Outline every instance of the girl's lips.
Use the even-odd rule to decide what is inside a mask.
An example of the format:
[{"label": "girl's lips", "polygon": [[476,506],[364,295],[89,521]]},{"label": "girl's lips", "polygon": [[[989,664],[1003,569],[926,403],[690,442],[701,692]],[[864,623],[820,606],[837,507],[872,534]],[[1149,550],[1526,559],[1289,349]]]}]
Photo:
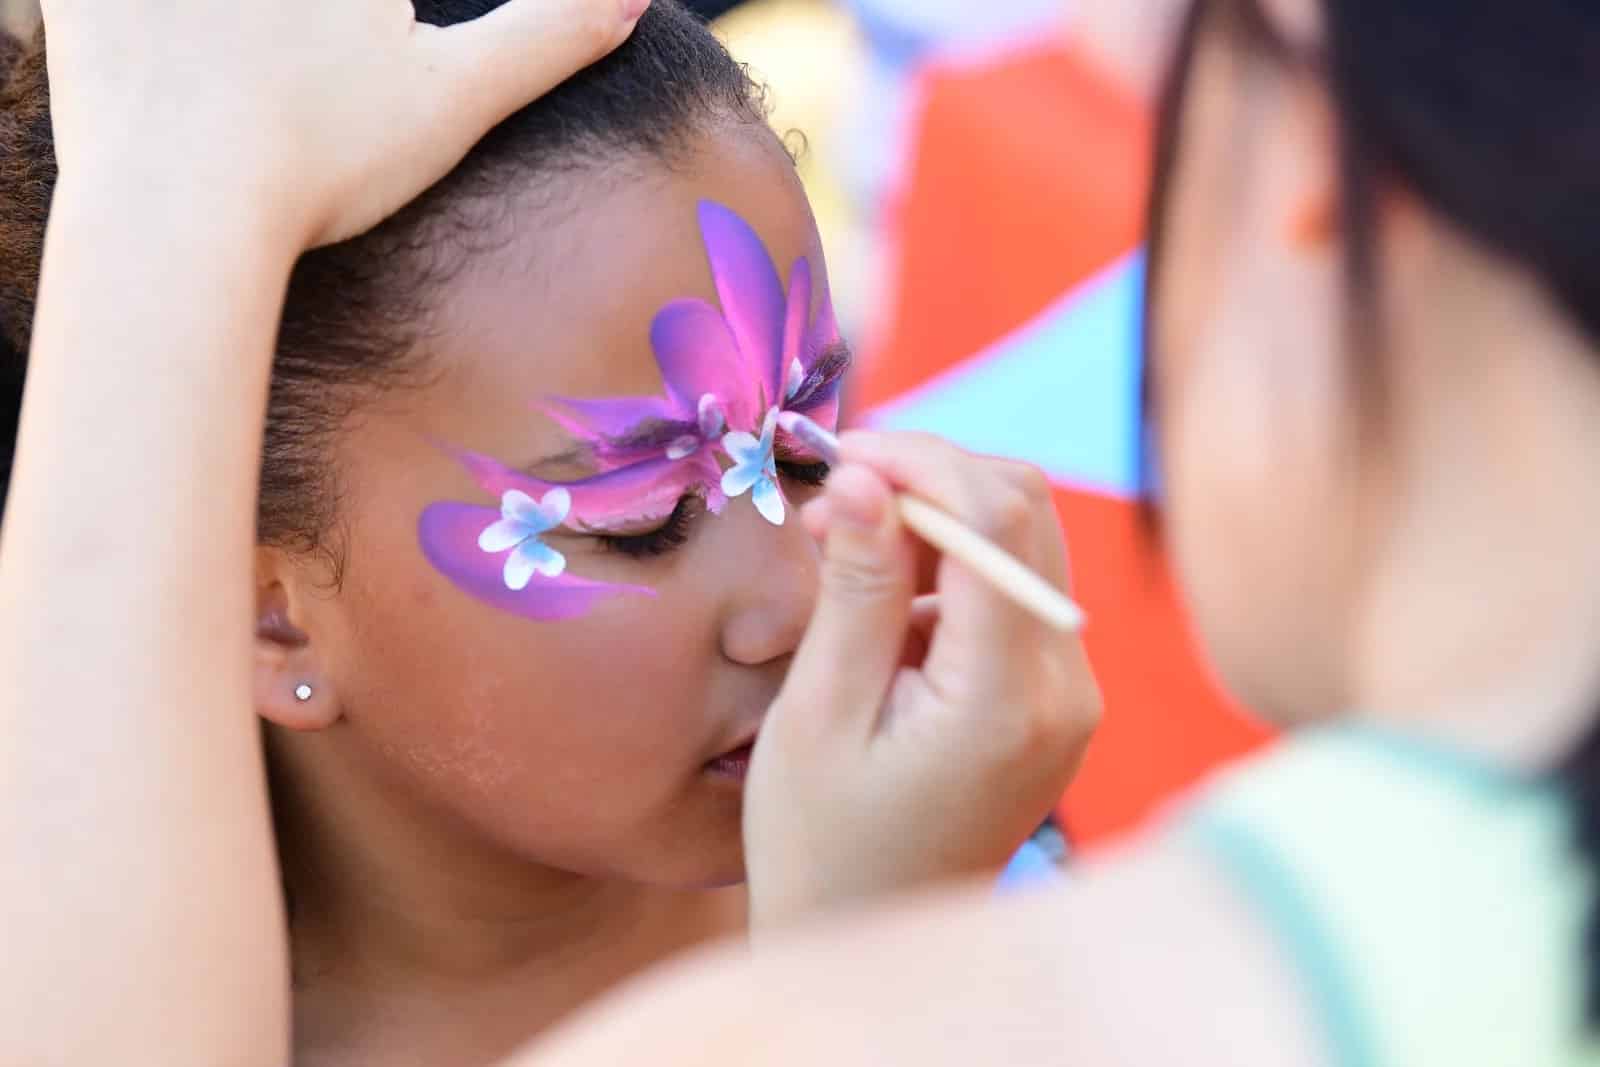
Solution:
[{"label": "girl's lips", "polygon": [[716,777],[726,778],[742,782],[747,774],[753,747],[753,743],[745,743],[708,761],[705,766],[708,773]]}]

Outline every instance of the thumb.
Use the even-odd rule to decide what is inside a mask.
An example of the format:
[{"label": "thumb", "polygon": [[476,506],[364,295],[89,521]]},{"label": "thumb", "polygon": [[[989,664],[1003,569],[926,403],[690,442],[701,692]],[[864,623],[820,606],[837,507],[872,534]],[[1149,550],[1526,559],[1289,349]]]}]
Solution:
[{"label": "thumb", "polygon": [[585,67],[599,60],[625,41],[648,6],[649,0],[508,0],[483,16],[443,29],[420,25],[425,63],[440,72],[461,109],[457,112],[471,117],[482,133]]},{"label": "thumb", "polygon": [[872,730],[900,665],[915,596],[914,550],[901,526],[890,486],[866,467],[846,465],[837,470],[830,479],[825,500],[828,519],[819,600],[784,686],[783,702],[817,706],[819,720],[858,723],[864,733]]}]

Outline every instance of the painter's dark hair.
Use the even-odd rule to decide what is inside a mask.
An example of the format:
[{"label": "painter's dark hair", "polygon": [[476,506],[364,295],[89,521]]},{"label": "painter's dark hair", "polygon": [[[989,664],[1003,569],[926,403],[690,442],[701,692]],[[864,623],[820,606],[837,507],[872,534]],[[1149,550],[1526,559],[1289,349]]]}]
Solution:
[{"label": "painter's dark hair", "polygon": [[[1342,224],[1350,292],[1348,333],[1360,358],[1375,359],[1378,321],[1377,200],[1385,183],[1399,183],[1441,218],[1485,248],[1524,269],[1591,341],[1600,359],[1600,109],[1594,104],[1594,80],[1600,55],[1600,5],[1587,0],[1531,0],[1511,6],[1495,0],[1321,0],[1325,37],[1315,53],[1302,52],[1276,32],[1254,0],[1194,0],[1162,103],[1150,216],[1151,247],[1147,295],[1158,295],[1168,196],[1182,134],[1178,118],[1201,36],[1218,31],[1281,62],[1314,68],[1326,82],[1337,121]],[[1556,770],[1573,800],[1579,849],[1600,869],[1600,720],[1599,715],[1586,736]],[[1586,933],[1587,1013],[1591,1025],[1600,1025],[1600,902],[1596,900]],[[1377,375],[1368,370],[1355,385],[1366,392],[1367,408],[1382,408]],[[1145,326],[1147,353],[1158,343],[1147,298]]]},{"label": "painter's dark hair", "polygon": [[[655,0],[625,45],[495,127],[445,179],[391,219],[363,236],[305,254],[295,267],[284,309],[272,375],[261,476],[257,528],[259,541],[297,551],[328,550],[337,515],[338,477],[325,458],[331,434],[341,419],[374,390],[414,382],[426,369],[422,341],[434,293],[469,260],[496,216],[495,205],[563,170],[601,166],[635,155],[669,162],[695,131],[724,120],[764,120],[761,91],[704,24],[675,0]],[[43,38],[28,46],[0,37],[0,269],[0,501],[9,476],[45,228],[56,175]],[[419,21],[440,26],[465,22],[498,7],[503,0],[414,0]]]}]

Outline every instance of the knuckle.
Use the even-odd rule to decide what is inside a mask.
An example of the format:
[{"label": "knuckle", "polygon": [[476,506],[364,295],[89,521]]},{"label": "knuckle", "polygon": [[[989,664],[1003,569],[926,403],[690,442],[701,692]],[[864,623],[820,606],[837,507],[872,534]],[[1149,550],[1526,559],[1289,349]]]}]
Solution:
[{"label": "knuckle", "polygon": [[1047,750],[1064,756],[1080,752],[1098,728],[1103,718],[1104,706],[1101,692],[1085,664],[1080,669],[1072,666],[1081,661],[1073,656],[1069,662],[1052,661],[1045,682],[1039,688],[1043,698],[1038,705],[1035,743]]},{"label": "knuckle", "polygon": [[1053,489],[1046,475],[1036,466],[1023,462],[1006,459],[992,461],[995,472],[1000,480],[1020,491],[1033,502],[1040,503],[1049,501],[1053,495]]},{"label": "knuckle", "polygon": [[578,18],[580,24],[578,30],[579,38],[587,52],[598,58],[608,52],[616,45],[620,26],[615,0],[586,0],[580,5],[582,10]]},{"label": "knuckle", "polygon": [[905,450],[914,454],[926,453],[930,451],[942,451],[952,447],[946,439],[927,431],[915,430],[906,430],[893,436]]},{"label": "knuckle", "polygon": [[1053,488],[1049,480],[1042,470],[1030,464],[1017,464],[1016,476],[1020,488],[1031,500],[1042,504],[1051,501],[1053,497]]},{"label": "knuckle", "polygon": [[1077,711],[1062,707],[1037,707],[1029,717],[1019,740],[1029,760],[1052,766],[1070,762],[1083,750],[1094,732],[1094,724],[1085,721]]},{"label": "knuckle", "polygon": [[1033,674],[1015,715],[1010,717],[1012,727],[1002,742],[1016,759],[1030,765],[1053,766],[1072,763],[1082,754],[1102,721],[1104,709],[1101,694],[1091,675],[1066,663],[1045,656],[1042,668]]},{"label": "knuckle", "polygon": [[1002,544],[1015,545],[1025,538],[1031,526],[1035,505],[1026,493],[1012,484],[997,489],[987,506],[981,522],[981,531],[991,539]]},{"label": "knuckle", "polygon": [[618,26],[615,0],[567,0],[553,13],[554,27],[575,55],[588,59],[596,59],[603,55],[615,44]]}]

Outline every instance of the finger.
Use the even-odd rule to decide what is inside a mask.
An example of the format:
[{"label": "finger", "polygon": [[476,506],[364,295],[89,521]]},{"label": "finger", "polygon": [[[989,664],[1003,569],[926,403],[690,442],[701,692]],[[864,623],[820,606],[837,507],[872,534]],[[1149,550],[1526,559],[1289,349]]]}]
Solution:
[{"label": "finger", "polygon": [[[921,626],[930,633],[938,615],[938,598],[935,592],[938,566],[940,557],[938,551],[920,539],[913,539],[912,546],[914,557],[914,588],[918,595],[913,604],[912,626]],[[801,510],[801,521],[808,533],[820,544],[825,543],[831,520],[830,505],[827,496],[820,496],[805,504]]]},{"label": "finger", "polygon": [[803,704],[815,709],[813,721],[859,728],[863,734],[871,734],[899,664],[906,641],[914,593],[911,543],[900,525],[888,484],[865,467],[845,464],[834,473],[826,491],[829,522],[823,556],[818,604],[788,675],[780,701]]},{"label": "finger", "polygon": [[1032,509],[1034,554],[1029,561],[1030,566],[1058,588],[1070,592],[1071,578],[1070,558],[1062,519],[1056,506],[1054,489],[1049,480],[1040,469],[1030,464],[1008,461],[996,461],[1006,476],[1034,505]]},{"label": "finger", "polygon": [[[855,458],[872,466],[896,484],[966,521],[1057,587],[1066,590],[1069,574],[1064,535],[1054,506],[1052,485],[1040,469],[1026,463],[971,455],[940,438],[921,434],[856,434],[846,435],[846,446]],[[1009,530],[999,516],[1009,509],[1025,511],[1026,521]],[[986,522],[979,517],[988,508],[992,517]],[[921,581],[918,589],[931,589],[931,582]]]},{"label": "finger", "polygon": [[426,67],[443,77],[446,91],[461,106],[454,113],[466,116],[477,128],[474,138],[623,43],[647,7],[647,0],[508,0],[499,7],[475,19],[443,29],[419,24],[416,28]]},{"label": "finger", "polygon": [[[851,434],[844,441],[846,457],[868,463],[901,486],[949,513],[1058,585],[1065,580],[1065,551],[1041,532],[1057,523],[1047,481],[1038,473],[1015,463],[976,458],[935,437],[904,434]],[[948,557],[940,562],[937,584],[943,609],[924,668],[931,686],[954,697],[984,696],[998,701],[1026,675],[1026,656],[1042,654],[1042,625],[1027,611],[996,590],[989,580]]]}]

